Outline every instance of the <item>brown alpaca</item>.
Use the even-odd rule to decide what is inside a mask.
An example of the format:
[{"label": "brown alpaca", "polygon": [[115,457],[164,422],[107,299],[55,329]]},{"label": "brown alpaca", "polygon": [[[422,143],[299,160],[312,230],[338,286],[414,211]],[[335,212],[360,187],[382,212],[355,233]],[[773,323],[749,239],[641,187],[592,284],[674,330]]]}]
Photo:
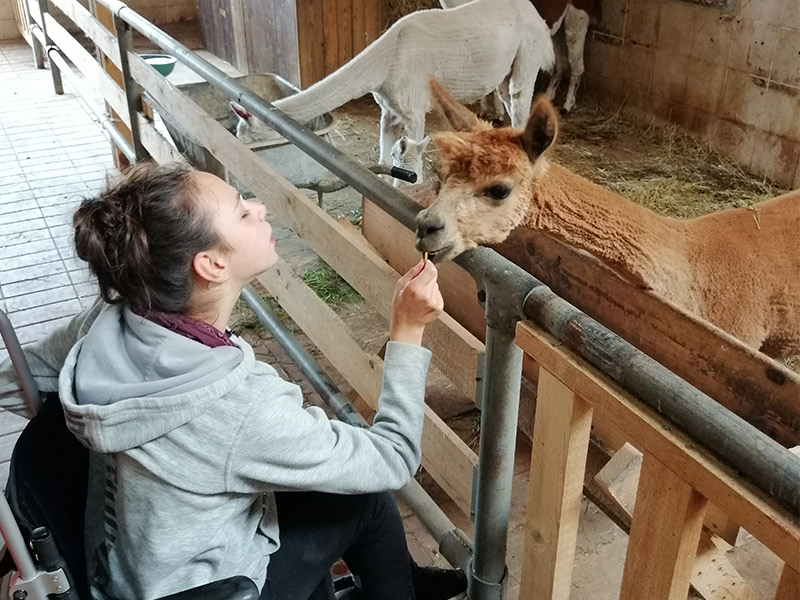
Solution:
[{"label": "brown alpaca", "polygon": [[800,190],[745,208],[734,208],[686,221],[661,216],[548,161],[542,154],[552,145],[557,133],[557,114],[546,98],[537,98],[524,131],[509,128],[493,129],[456,101],[432,79],[433,96],[456,132],[434,134],[440,188],[435,202],[417,215],[417,250],[426,251],[437,261],[447,260],[479,245],[500,244],[517,226],[547,232],[569,244],[595,255],[632,283],[643,287],[720,327],[751,346],[777,358],[800,354]]}]

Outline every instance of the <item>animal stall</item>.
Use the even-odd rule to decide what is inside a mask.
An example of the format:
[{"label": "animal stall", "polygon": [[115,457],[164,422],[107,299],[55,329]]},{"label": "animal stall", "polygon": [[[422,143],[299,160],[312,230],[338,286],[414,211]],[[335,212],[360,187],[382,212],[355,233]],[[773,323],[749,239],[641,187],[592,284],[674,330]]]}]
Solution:
[{"label": "animal stall", "polygon": [[[479,249],[469,265],[492,287],[485,298],[492,311],[486,347],[446,314],[427,331],[426,342],[434,352],[434,362],[466,395],[475,397],[474,383],[480,357],[485,350],[489,376],[485,382],[484,414],[502,418],[497,423],[485,417],[480,465],[474,453],[427,407],[423,437],[423,465],[465,514],[470,512],[475,469],[479,471],[478,508],[472,598],[498,598],[505,571],[503,552],[507,530],[489,526],[488,521],[507,523],[509,497],[491,484],[508,485],[506,476],[513,467],[513,446],[516,406],[522,352],[514,343],[515,307],[505,307],[495,287],[519,282],[518,299],[525,298],[525,314],[539,314],[538,302],[564,310],[566,304],[511,264],[485,249]],[[199,141],[292,228],[372,304],[386,308],[398,274],[353,231],[338,224],[261,161],[210,116],[105,31],[73,0],[52,0],[54,4],[78,20],[91,39],[121,71],[130,91],[127,96],[84,49],[46,13],[40,23],[47,25],[49,36],[98,87],[145,151],[159,160],[178,160],[182,158],[136,107],[127,102],[140,86],[185,129],[194,131]],[[793,551],[800,539],[796,518],[767,494],[736,478],[716,460],[694,447],[699,440],[681,439],[685,451],[691,451],[688,463],[678,452],[671,455],[686,473],[677,477],[749,529],[787,563],[785,593],[790,593],[798,567]],[[364,351],[349,335],[340,319],[282,263],[261,280],[356,390],[373,407],[380,384],[380,359]],[[407,199],[343,157],[341,153],[320,143],[315,135],[291,127],[253,95],[227,82],[211,67],[161,33],[121,3],[103,0],[113,7],[119,19],[143,29],[178,55],[180,60],[206,74],[262,118],[279,128],[285,137],[303,147],[338,175],[346,178],[409,226],[414,216]],[[798,390],[797,382],[771,363],[748,365],[748,354],[740,355],[735,343],[722,337],[715,341],[732,350],[736,366],[754,373],[751,384],[763,394],[788,390],[789,397]],[[686,551],[697,531],[697,511],[671,558],[684,560],[679,570],[667,569],[674,561],[652,570],[659,585],[653,598],[676,598],[684,592]],[[520,345],[553,373],[568,380],[588,400],[598,396],[583,383],[583,372],[596,375],[586,363],[565,374],[571,358],[563,355],[553,362],[519,332]],[[652,425],[630,440],[655,460],[670,462],[655,446],[677,443],[661,421],[649,421]],[[739,390],[724,367],[705,374],[705,387],[733,397]],[[555,548],[568,548],[574,519],[553,521],[549,516],[546,523],[559,536]],[[441,543],[463,559],[469,547],[451,531],[437,530]],[[564,585],[564,553],[548,557],[549,581]],[[570,495],[556,486],[544,486],[562,506],[574,507],[574,476],[568,477]],[[598,342],[574,334],[563,339],[564,351],[577,343],[600,356]],[[640,556],[655,559],[662,547],[643,544]],[[660,376],[682,390],[687,385],[669,373]],[[561,323],[560,316],[542,312],[544,324]],[[658,395],[668,390],[658,378],[649,381]],[[647,361],[642,354],[630,349],[627,355],[643,366]],[[585,332],[597,329],[591,320],[578,316]],[[783,471],[761,468],[764,477],[773,479]],[[624,425],[618,416],[609,420],[611,432]],[[619,344],[613,333],[601,331],[601,339]],[[666,473],[647,469],[642,477],[663,477]],[[503,431],[498,441],[489,432],[499,426]],[[568,525],[562,534],[558,529],[560,521]],[[654,417],[646,409],[641,419]],[[767,365],[766,377],[757,375]],[[788,426],[785,435],[797,434]],[[626,598],[637,597],[635,588]],[[706,350],[705,362],[713,362]]]},{"label": "animal stall", "polygon": [[240,0],[198,0],[198,15],[205,48],[228,61],[246,74],[263,73],[274,73],[302,88],[306,88],[342,66],[378,37],[382,27],[381,0],[265,0],[257,2],[244,2]]},{"label": "animal stall", "polygon": [[744,168],[792,189],[800,188],[800,71],[797,64],[800,47],[800,13],[796,2],[789,0],[656,0],[645,2],[638,0],[603,0],[599,21],[591,27],[586,42],[586,66],[582,93],[613,110],[619,109],[674,124],[708,142],[722,153],[735,159]]}]

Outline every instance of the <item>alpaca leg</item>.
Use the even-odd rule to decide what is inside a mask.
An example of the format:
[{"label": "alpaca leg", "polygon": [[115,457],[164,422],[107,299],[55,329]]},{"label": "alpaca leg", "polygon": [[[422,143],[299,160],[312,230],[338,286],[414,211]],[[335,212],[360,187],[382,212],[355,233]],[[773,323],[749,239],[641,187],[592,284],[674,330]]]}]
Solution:
[{"label": "alpaca leg", "polygon": [[534,58],[533,53],[527,52],[521,48],[513,64],[511,77],[509,83],[510,109],[511,125],[515,128],[523,128],[529,116],[533,92],[540,65]]},{"label": "alpaca leg", "polygon": [[584,47],[590,19],[588,13],[570,5],[567,9],[567,14],[565,18],[565,34],[567,46],[567,51],[570,68],[570,81],[566,99],[564,104],[563,111],[568,112],[574,107],[576,94],[584,69]]},{"label": "alpaca leg", "polygon": [[382,106],[380,122],[379,161],[379,165],[391,165],[391,150],[396,141],[403,135],[403,129],[399,119],[391,110],[384,106]]},{"label": "alpaca leg", "polygon": [[[412,116],[406,119],[404,124],[407,136],[416,142],[422,141],[424,137],[425,121],[425,113],[421,111],[421,114]],[[423,157],[422,152],[416,152],[413,158],[413,162],[407,167],[419,175],[421,182],[423,171]]]},{"label": "alpaca leg", "polygon": [[505,110],[505,113],[508,114],[509,118],[511,117],[511,100],[509,86],[510,81],[510,77],[506,77],[497,89],[497,95]]},{"label": "alpaca leg", "polygon": [[564,28],[554,33],[552,37],[555,53],[555,67],[546,92],[546,96],[552,101],[554,101],[557,93],[558,87],[560,85],[568,59]]}]

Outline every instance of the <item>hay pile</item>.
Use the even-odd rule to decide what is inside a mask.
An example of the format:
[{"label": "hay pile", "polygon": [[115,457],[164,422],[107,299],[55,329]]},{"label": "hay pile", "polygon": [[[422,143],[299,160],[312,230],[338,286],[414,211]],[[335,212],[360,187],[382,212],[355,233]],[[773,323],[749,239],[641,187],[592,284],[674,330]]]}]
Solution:
[{"label": "hay pile", "polygon": [[706,143],[678,131],[677,127],[656,125],[653,121],[637,121],[618,112],[613,114],[585,100],[565,118],[553,154],[556,162],[593,181],[659,213],[679,218],[689,218],[732,207],[745,207],[788,191],[768,181],[748,174],[733,161],[717,153]]},{"label": "hay pile", "polygon": [[418,10],[434,8],[442,8],[438,0],[388,0],[384,15],[386,20],[387,26],[391,25],[400,18],[410,13]]}]

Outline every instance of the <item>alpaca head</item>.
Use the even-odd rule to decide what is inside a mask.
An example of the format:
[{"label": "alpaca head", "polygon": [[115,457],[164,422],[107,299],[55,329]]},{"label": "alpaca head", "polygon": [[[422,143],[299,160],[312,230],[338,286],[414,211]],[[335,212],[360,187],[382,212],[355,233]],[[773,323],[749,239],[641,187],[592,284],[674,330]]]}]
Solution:
[{"label": "alpaca head", "polygon": [[[423,155],[430,141],[430,137],[426,136],[420,141],[416,141],[404,135],[393,145],[391,150],[392,166],[399,167],[412,171],[417,175],[416,183],[421,183],[423,180]],[[399,179],[394,179],[392,184],[396,187],[401,187],[410,183]]]},{"label": "alpaca head", "polygon": [[545,163],[542,154],[553,144],[557,131],[557,114],[549,100],[540,96],[534,103],[527,125],[523,131],[507,128],[493,129],[450,96],[436,81],[431,80],[432,96],[455,131],[433,135],[437,159],[436,170],[440,181],[435,202],[417,214],[416,248],[438,262],[448,260],[479,245],[493,245],[504,241],[531,211],[533,185],[544,169]]},{"label": "alpaca head", "polygon": [[236,136],[242,143],[247,144],[268,139],[275,138],[277,134],[269,127],[259,119],[254,116],[250,111],[235,102],[231,101],[230,106],[238,118],[236,126]]}]

